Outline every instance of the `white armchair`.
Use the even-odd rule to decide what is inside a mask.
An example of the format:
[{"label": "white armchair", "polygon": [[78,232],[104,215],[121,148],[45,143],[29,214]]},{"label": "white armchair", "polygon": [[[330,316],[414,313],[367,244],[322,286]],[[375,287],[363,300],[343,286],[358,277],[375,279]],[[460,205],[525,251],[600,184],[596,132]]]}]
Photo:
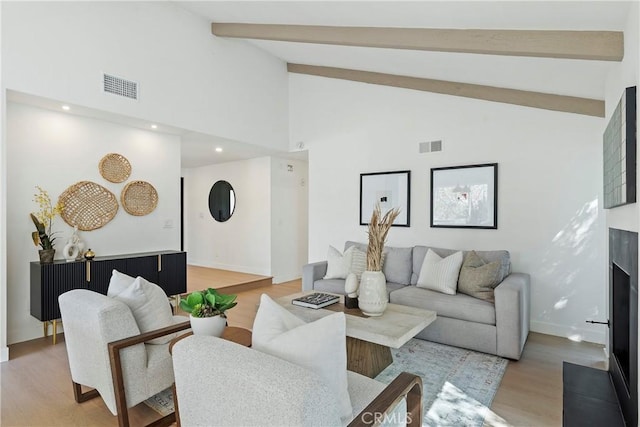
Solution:
[{"label": "white armchair", "polygon": [[[343,424],[332,392],[317,375],[307,369],[267,354],[219,338],[202,336],[190,336],[176,342],[172,349],[175,380],[175,397],[178,426],[334,426]],[[387,413],[386,424],[421,426],[421,407],[422,384],[420,377],[404,372],[387,386],[377,381],[352,372],[348,372],[348,389],[354,415],[349,426],[370,425],[382,420]]]},{"label": "white armchair", "polygon": [[[113,298],[85,289],[77,289],[62,294],[59,298],[59,305],[64,328],[65,339],[76,402],[81,403],[100,395],[111,412],[118,416],[119,426],[128,426],[128,409],[174,384],[171,355],[168,350],[169,344],[159,345],[144,344],[146,341],[189,328],[188,318],[180,316],[174,316],[177,325],[141,334],[131,311],[127,305]],[[96,389],[82,393],[81,385]],[[173,421],[175,415],[171,414],[164,419],[168,423]]]}]

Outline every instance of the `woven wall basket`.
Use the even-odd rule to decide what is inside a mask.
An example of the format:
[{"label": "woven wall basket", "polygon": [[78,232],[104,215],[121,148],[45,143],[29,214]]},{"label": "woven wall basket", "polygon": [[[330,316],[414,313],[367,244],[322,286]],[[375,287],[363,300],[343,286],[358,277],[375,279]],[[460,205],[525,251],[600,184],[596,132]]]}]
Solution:
[{"label": "woven wall basket", "polygon": [[104,156],[99,163],[99,170],[102,176],[107,180],[114,183],[120,183],[128,179],[131,173],[131,165],[127,158],[126,158],[120,154],[115,153],[111,153]]},{"label": "woven wall basket", "polygon": [[119,207],[116,196],[107,189],[96,183],[89,181],[81,181],[67,188],[61,195],[59,200],[63,205],[61,216],[68,225],[73,226],[77,226],[79,230],[88,231],[94,230],[102,227],[112,220],[115,216]]},{"label": "woven wall basket", "polygon": [[156,208],[158,201],[158,194],[155,188],[149,183],[145,181],[132,181],[127,184],[122,191],[121,196],[121,203],[126,212],[135,216],[143,216],[149,214]]}]

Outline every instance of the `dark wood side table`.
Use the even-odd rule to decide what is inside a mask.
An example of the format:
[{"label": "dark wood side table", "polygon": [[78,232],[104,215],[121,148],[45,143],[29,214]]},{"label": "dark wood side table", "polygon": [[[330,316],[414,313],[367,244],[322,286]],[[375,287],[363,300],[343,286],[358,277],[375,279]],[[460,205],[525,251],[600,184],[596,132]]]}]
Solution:
[{"label": "dark wood side table", "polygon": [[[224,330],[221,338],[247,347],[251,347],[252,339],[252,335],[251,331],[243,328],[237,327],[226,327]],[[175,344],[180,340],[194,334],[191,331],[177,337],[170,342],[169,351],[172,354],[172,349]]]}]

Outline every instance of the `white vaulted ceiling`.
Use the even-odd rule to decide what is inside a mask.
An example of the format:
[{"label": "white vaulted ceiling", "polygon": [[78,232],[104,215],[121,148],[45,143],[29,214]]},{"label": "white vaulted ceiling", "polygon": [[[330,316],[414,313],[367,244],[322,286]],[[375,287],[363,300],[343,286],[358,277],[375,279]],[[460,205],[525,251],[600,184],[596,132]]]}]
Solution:
[{"label": "white vaulted ceiling", "polygon": [[[606,31],[624,31],[631,2],[607,1],[600,2],[578,1],[444,1],[382,2],[360,1],[342,2],[286,1],[282,2],[260,1],[198,1],[194,2],[177,2],[180,6],[193,12],[213,23],[234,23],[368,27],[466,29]],[[288,63],[333,67],[482,85],[602,100],[604,96],[604,83],[606,74],[618,63],[613,61],[548,58],[412,50],[246,39],[246,40]]]}]

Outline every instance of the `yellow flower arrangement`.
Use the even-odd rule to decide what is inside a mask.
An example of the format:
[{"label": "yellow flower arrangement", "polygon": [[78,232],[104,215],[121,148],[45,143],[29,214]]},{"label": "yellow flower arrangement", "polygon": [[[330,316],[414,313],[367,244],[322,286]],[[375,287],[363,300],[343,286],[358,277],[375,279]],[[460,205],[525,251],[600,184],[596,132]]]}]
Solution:
[{"label": "yellow flower arrangement", "polygon": [[53,244],[55,237],[52,238],[52,226],[54,218],[61,213],[63,207],[62,203],[59,202],[54,206],[47,191],[38,186],[36,186],[38,193],[34,194],[34,201],[39,205],[39,211],[29,214],[37,230],[32,233],[32,238],[36,246],[40,245],[44,249],[53,249]]}]

